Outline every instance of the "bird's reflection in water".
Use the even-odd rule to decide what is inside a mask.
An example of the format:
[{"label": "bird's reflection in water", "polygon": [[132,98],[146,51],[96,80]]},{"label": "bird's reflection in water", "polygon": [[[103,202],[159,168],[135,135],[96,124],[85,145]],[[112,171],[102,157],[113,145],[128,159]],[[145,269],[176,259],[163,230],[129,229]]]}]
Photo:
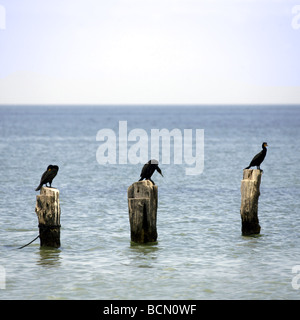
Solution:
[{"label": "bird's reflection in water", "polygon": [[45,247],[41,247],[38,253],[39,255],[37,262],[38,265],[41,265],[45,267],[56,267],[60,265],[61,264],[61,260],[62,258],[60,256],[61,251],[60,249]]}]

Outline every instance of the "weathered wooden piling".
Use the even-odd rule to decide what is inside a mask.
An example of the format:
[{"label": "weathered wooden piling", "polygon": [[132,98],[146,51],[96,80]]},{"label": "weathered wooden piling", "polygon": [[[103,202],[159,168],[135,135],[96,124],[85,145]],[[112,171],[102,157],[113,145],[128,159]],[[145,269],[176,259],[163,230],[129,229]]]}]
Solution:
[{"label": "weathered wooden piling", "polygon": [[240,211],[242,223],[242,234],[244,235],[259,234],[261,228],[259,224],[258,213],[258,199],[260,195],[260,187],[262,172],[261,170],[253,169],[243,169],[243,179],[241,182],[241,206]]},{"label": "weathered wooden piling", "polygon": [[134,182],[128,189],[128,201],[129,215],[131,234],[131,241],[138,243],[156,242],[157,238],[157,230],[156,226],[157,216],[158,191],[158,187],[148,180]]},{"label": "weathered wooden piling", "polygon": [[57,248],[60,247],[60,215],[61,211],[60,209],[59,194],[59,190],[54,188],[42,187],[40,191],[40,195],[37,195],[35,211],[37,215],[39,223],[39,231],[40,243],[41,247],[45,246],[49,247],[53,247]]}]

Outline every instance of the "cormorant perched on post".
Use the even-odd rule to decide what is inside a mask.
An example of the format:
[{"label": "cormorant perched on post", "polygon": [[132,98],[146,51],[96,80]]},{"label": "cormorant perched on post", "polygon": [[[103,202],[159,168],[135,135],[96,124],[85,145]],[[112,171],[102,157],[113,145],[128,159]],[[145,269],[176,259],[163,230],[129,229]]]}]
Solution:
[{"label": "cormorant perched on post", "polygon": [[163,176],[163,175],[160,168],[158,166],[158,161],[154,159],[150,160],[144,165],[142,170],[141,173],[140,177],[141,177],[139,181],[141,181],[144,179],[149,180],[155,185],[154,181],[151,180],[151,177],[155,170],[157,170],[157,172]]},{"label": "cormorant perched on post", "polygon": [[251,162],[249,166],[243,170],[248,169],[253,166],[257,166],[257,169],[261,170],[260,169],[260,165],[263,161],[265,157],[267,152],[267,148],[265,148],[269,145],[265,142],[262,143],[262,148],[263,150],[259,153],[255,155]]},{"label": "cormorant perched on post", "polygon": [[59,167],[56,165],[49,165],[47,168],[47,169],[43,174],[41,178],[40,183],[36,190],[38,192],[45,183],[47,188],[47,183],[49,183],[51,188],[52,181],[57,174]]}]

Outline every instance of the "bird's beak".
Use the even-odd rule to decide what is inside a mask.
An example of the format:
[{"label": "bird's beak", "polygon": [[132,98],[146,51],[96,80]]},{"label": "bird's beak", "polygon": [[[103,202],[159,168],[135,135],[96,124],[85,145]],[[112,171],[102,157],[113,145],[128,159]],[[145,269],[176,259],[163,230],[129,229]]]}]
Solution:
[{"label": "bird's beak", "polygon": [[162,173],[160,168],[158,167],[157,166],[157,170],[159,174],[163,177],[164,177]]}]

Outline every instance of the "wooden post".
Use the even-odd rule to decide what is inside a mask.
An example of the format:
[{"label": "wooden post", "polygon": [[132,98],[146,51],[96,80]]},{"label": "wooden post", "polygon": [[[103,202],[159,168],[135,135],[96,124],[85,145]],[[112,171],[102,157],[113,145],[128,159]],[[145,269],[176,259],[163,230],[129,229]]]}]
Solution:
[{"label": "wooden post", "polygon": [[260,189],[261,177],[262,173],[261,170],[253,169],[243,169],[243,179],[241,183],[241,206],[240,211],[242,223],[242,234],[244,235],[259,234],[261,228],[259,224],[258,213],[258,199],[260,195]]},{"label": "wooden post", "polygon": [[57,248],[60,247],[60,212],[61,214],[59,199],[59,190],[54,188],[42,187],[40,191],[40,195],[37,195],[35,211],[37,215],[39,223],[39,227],[40,243],[41,247],[45,246],[49,247],[53,247]]},{"label": "wooden post", "polygon": [[158,187],[148,180],[134,182],[128,189],[128,199],[129,215],[131,234],[131,241],[138,243],[156,242],[157,238],[157,231],[156,226],[157,214],[158,192]]}]

